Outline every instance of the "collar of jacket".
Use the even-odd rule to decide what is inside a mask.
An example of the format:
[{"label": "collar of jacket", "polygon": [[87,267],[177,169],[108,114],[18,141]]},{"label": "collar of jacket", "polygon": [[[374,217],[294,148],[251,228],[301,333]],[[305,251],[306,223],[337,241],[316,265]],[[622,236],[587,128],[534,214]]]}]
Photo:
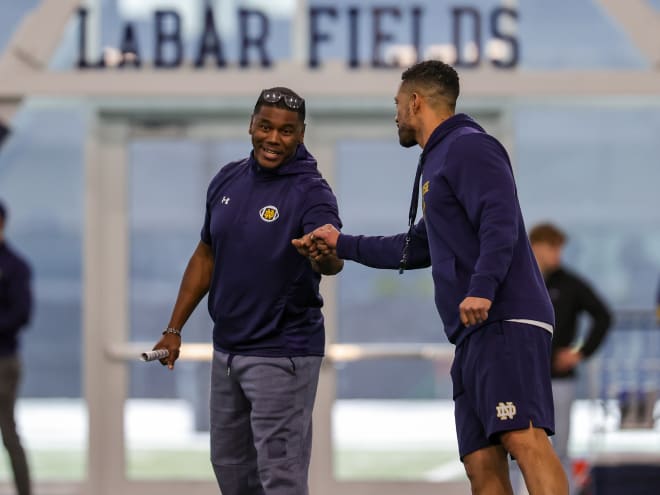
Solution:
[{"label": "collar of jacket", "polygon": [[485,132],[483,128],[467,114],[459,113],[452,116],[444,121],[434,129],[427,142],[422,152],[422,160],[424,160],[430,151],[436,146],[449,134],[457,128],[466,127],[471,127],[480,130],[481,132]]}]

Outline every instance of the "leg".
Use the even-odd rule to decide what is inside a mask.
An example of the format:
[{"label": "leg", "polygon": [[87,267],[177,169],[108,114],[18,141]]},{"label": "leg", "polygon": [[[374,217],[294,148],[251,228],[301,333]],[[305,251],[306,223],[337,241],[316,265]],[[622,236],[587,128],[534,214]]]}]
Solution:
[{"label": "leg", "polygon": [[20,374],[20,360],[16,357],[0,358],[0,428],[2,432],[3,443],[9,455],[18,495],[30,495],[31,489],[28,466],[25,453],[16,430],[14,411]]},{"label": "leg", "polygon": [[227,376],[227,355],[216,351],[213,357],[210,408],[211,432],[211,461],[222,495],[264,495],[257,469],[257,454],[254,448],[250,423],[250,406],[234,376]]},{"label": "leg", "polygon": [[[463,462],[471,487],[472,495],[513,495],[508,469],[507,454],[502,445],[495,445],[488,437],[484,429],[483,421],[479,416],[475,395],[471,388],[467,388],[471,383],[471,371],[476,367],[469,360],[472,343],[471,338],[456,349],[451,372],[453,387],[454,410],[460,458]],[[470,380],[466,382],[464,378]]]},{"label": "leg", "polygon": [[567,479],[560,462],[543,428],[535,428],[530,422],[530,427],[522,430],[514,430],[502,433],[500,439],[505,449],[516,459],[521,470],[530,495],[568,495],[568,486]]},{"label": "leg", "polygon": [[[457,354],[462,356],[462,374],[464,395],[469,398],[474,416],[481,426],[480,441],[484,439],[489,443],[478,444],[472,441],[472,448],[461,452],[463,457],[472,452],[490,445],[502,444],[505,449],[516,458],[531,495],[550,493],[557,495],[567,495],[566,478],[558,462],[546,433],[554,431],[554,415],[550,374],[550,359],[551,335],[543,329],[521,323],[502,321],[488,325],[472,335],[457,349]],[[536,480],[559,476],[549,487],[565,487],[554,491],[544,492]],[[471,428],[458,437],[467,438],[477,430],[473,419]],[[457,409],[460,399],[456,397],[456,388],[454,392]],[[530,429],[530,422],[539,428]],[[457,429],[461,426],[457,414]],[[529,446],[528,450],[518,445]]]},{"label": "leg", "polygon": [[508,467],[507,454],[503,447],[499,445],[495,445],[478,450],[464,457],[463,461],[467,475],[470,481],[471,489],[473,495],[513,495],[513,491],[510,483]]},{"label": "leg", "polygon": [[286,358],[263,358],[238,355],[235,361],[240,374],[241,385],[252,406],[252,414],[251,421],[255,447],[257,451],[259,475],[266,495],[308,495],[308,471],[311,453],[312,413],[322,358],[317,356]]},{"label": "leg", "polygon": [[514,495],[530,495],[526,489],[525,484],[522,473],[516,460],[514,459],[509,459],[509,475],[511,482],[512,487]]}]

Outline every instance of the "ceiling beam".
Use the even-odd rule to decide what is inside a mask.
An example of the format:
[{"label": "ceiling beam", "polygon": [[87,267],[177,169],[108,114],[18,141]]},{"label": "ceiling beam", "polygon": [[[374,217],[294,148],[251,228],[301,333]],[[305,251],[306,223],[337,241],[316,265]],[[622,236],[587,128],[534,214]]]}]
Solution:
[{"label": "ceiling beam", "polygon": [[49,62],[60,41],[62,35],[66,26],[76,9],[80,4],[80,0],[42,0],[35,8],[24,17],[12,36],[0,61],[0,74],[9,70],[46,70]]},{"label": "ceiling beam", "polygon": [[[270,83],[284,84],[298,89],[307,96],[348,97],[393,97],[400,82],[401,69],[351,70],[341,63],[327,64],[322,69],[310,70],[289,62],[280,62],[271,70],[233,68],[200,70],[187,67],[174,70],[149,68],[135,69],[78,70],[50,72],[45,71],[4,73],[0,81],[0,100],[13,100],[26,96],[65,97],[177,98],[214,97],[222,98],[246,96],[251,97]],[[462,94],[471,97],[506,97],[639,95],[660,96],[660,71],[587,70],[583,71],[548,71],[500,70],[492,68],[481,68],[461,71]]]},{"label": "ceiling beam", "polygon": [[652,6],[648,0],[596,0],[606,13],[610,15],[618,26],[626,33],[632,42],[646,59],[654,70],[660,70],[660,12]]}]

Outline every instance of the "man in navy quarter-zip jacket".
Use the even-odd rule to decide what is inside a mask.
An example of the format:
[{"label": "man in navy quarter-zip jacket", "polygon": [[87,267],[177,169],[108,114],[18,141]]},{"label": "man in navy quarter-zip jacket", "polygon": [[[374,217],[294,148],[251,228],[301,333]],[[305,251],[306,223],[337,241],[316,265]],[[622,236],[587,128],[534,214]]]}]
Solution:
[{"label": "man in navy quarter-zip jacket", "polygon": [[341,227],[335,196],[319,172],[315,161],[303,144],[305,125],[305,101],[289,88],[277,87],[262,91],[256,103],[249,127],[253,148],[249,157],[224,166],[210,183],[206,200],[206,212],[200,241],[186,268],[169,323],[155,349],[167,349],[170,356],[160,361],[172,369],[179,354],[182,327],[204,295],[208,292],[208,308],[214,323],[210,415],[212,464],[222,495],[306,495],[311,446],[311,419],[324,345],[324,325],[319,285],[321,274],[334,275],[342,269],[343,261],[331,256],[318,261],[301,257],[289,240],[304,235],[325,224]]},{"label": "man in navy quarter-zip jacket", "polygon": [[[550,355],[554,316],[551,302],[527,239],[508,155],[502,145],[466,114],[454,114],[459,91],[458,76],[453,68],[439,61],[425,61],[405,70],[395,101],[399,141],[404,148],[419,144],[423,150],[418,166],[409,218],[409,233],[383,237],[352,236],[341,233],[333,226],[327,225],[295,241],[300,253],[319,260],[336,256],[376,268],[411,269],[431,266],[435,290],[435,301],[449,340],[457,346],[451,372],[459,453],[475,495],[511,495],[507,453],[518,461],[530,495],[567,495],[568,483],[548,437],[554,430],[553,405],[550,375]],[[420,181],[423,213],[422,219],[415,224]]]}]

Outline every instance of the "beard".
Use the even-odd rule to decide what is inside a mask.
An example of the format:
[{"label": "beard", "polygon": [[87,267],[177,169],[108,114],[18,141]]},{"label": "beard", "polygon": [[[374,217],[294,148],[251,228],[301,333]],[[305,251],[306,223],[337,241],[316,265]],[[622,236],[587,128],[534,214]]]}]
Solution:
[{"label": "beard", "polygon": [[400,124],[398,128],[398,133],[400,145],[403,147],[408,148],[412,147],[418,144],[416,138],[414,129],[412,127]]}]

